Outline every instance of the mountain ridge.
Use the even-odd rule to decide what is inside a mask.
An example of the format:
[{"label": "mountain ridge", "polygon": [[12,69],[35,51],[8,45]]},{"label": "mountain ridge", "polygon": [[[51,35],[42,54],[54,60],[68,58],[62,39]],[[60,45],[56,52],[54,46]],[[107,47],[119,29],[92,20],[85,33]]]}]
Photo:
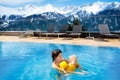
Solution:
[{"label": "mountain ridge", "polygon": [[[67,26],[71,25],[75,17],[76,19],[76,16],[79,20],[81,26],[84,26],[84,28],[86,31],[89,30],[98,31],[97,25],[100,24],[108,24],[111,31],[120,31],[120,3],[116,2],[106,3],[98,1],[98,2],[89,5],[83,6],[70,6],[58,8],[54,7],[53,6],[49,4],[43,7],[39,7],[31,5],[23,6],[25,7],[13,8],[6,8],[6,10],[0,11],[0,30],[3,31],[11,30],[15,31],[18,30],[18,31],[31,29],[34,30],[38,29],[45,30],[50,26],[53,25],[57,26],[57,28],[61,27],[62,26]],[[6,14],[9,13],[9,15],[5,15],[5,13],[6,11]],[[1,7],[0,6],[0,10],[2,10]],[[2,8],[5,9],[3,6]],[[17,8],[17,12],[16,10]]]},{"label": "mountain ridge", "polygon": [[89,14],[96,14],[101,11],[104,10],[108,9],[112,9],[115,8],[120,10],[120,3],[118,2],[107,2],[109,3],[105,2],[101,2],[99,1],[92,4],[83,6],[74,6],[60,7],[60,8],[52,6],[51,4],[46,4],[48,5],[37,7],[39,6],[31,5],[27,5],[23,7],[12,8],[0,6],[1,9],[0,10],[1,14],[0,12],[0,15],[8,15],[6,16],[15,15],[20,15],[24,17],[25,17],[35,14],[41,14],[47,12],[52,12],[61,14],[67,17],[71,15],[73,15],[80,11],[84,11],[83,12],[85,11]]}]

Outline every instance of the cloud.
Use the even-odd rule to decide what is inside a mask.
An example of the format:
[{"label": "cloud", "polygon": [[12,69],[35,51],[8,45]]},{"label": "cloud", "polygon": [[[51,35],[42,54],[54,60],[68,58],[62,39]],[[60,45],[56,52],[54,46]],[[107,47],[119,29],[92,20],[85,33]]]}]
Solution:
[{"label": "cloud", "polygon": [[20,4],[33,2],[43,2],[45,0],[0,0],[0,4],[11,5]]}]

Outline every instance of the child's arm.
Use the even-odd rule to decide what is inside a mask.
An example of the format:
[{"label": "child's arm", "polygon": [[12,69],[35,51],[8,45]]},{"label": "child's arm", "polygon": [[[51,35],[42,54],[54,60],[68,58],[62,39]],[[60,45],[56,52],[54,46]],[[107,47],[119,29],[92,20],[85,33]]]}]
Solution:
[{"label": "child's arm", "polygon": [[52,67],[60,71],[62,71],[56,64],[52,63]]},{"label": "child's arm", "polygon": [[85,73],[83,72],[75,72],[75,71],[71,73],[76,74],[85,75]]},{"label": "child's arm", "polygon": [[53,62],[52,67],[54,68],[61,72],[61,73],[66,74],[67,72],[63,69],[62,69],[55,64]]},{"label": "child's arm", "polygon": [[67,70],[61,69],[63,74],[66,74],[68,72],[66,71]]}]

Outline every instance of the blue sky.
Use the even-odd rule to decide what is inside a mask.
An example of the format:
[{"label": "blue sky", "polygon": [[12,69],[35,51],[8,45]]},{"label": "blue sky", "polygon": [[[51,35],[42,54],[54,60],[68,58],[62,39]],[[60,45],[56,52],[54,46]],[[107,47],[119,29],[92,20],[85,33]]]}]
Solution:
[{"label": "blue sky", "polygon": [[56,7],[61,7],[70,6],[68,5],[75,6],[73,5],[77,6],[80,6],[93,3],[98,1],[107,2],[120,2],[120,0],[0,0],[0,6],[13,7],[19,7],[24,6],[30,4],[38,6],[43,6],[47,4],[50,4]]}]

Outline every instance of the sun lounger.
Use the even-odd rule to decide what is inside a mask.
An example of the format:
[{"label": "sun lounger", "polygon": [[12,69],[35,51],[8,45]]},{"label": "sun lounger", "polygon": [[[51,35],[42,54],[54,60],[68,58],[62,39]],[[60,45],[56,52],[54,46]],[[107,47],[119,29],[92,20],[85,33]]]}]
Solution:
[{"label": "sun lounger", "polygon": [[80,32],[82,31],[82,27],[78,25],[77,25],[73,26],[73,27],[72,31],[69,31],[68,36],[73,36],[77,35],[78,37],[79,38],[81,34]]},{"label": "sun lounger", "polygon": [[28,30],[24,32],[23,32],[21,36],[19,37],[23,37],[32,36],[33,38],[34,34],[34,31],[32,30]]},{"label": "sun lounger", "polygon": [[98,24],[98,28],[100,32],[101,37],[102,36],[113,37],[119,37],[119,35],[115,34],[111,34],[109,29],[108,24]]},{"label": "sun lounger", "polygon": [[60,27],[58,32],[56,33],[58,36],[59,39],[59,36],[64,35],[66,35],[67,26],[63,26],[61,27]]},{"label": "sun lounger", "polygon": [[48,35],[54,35],[55,34],[54,31],[55,26],[49,26],[46,32],[42,34],[45,34],[46,36],[47,39],[48,37]]}]

